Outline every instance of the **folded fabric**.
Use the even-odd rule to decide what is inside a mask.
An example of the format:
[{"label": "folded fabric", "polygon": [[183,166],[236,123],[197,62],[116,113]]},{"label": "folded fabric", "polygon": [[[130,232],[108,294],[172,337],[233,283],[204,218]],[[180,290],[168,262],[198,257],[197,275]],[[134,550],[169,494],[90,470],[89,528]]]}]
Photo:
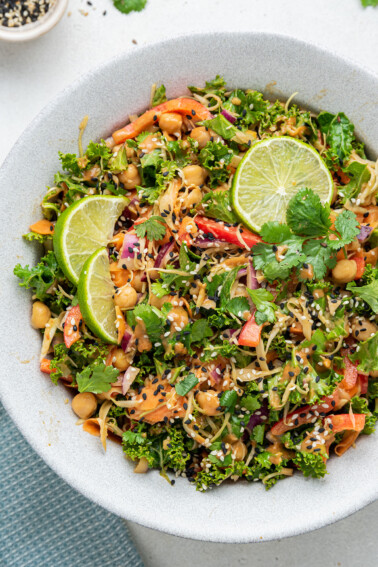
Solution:
[{"label": "folded fabric", "polygon": [[143,567],[143,563],[131,539],[124,521],[91,502],[71,488],[44,463],[25,440],[0,404],[0,488],[0,566],[5,567],[98,567]]}]

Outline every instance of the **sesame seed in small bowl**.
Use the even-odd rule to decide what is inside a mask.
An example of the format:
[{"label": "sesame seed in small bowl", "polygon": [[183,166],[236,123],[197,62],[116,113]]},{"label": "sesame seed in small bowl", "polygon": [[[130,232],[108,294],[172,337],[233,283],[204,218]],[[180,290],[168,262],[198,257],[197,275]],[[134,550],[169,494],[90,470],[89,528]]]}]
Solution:
[{"label": "sesame seed in small bowl", "polygon": [[67,7],[68,0],[0,0],[0,40],[15,42],[20,42],[32,40],[46,33],[54,27],[61,19]]}]

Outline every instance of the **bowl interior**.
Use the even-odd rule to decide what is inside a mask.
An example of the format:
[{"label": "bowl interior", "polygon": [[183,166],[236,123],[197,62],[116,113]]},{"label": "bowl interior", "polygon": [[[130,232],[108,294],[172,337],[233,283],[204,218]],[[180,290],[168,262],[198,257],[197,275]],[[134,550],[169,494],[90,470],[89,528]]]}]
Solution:
[{"label": "bowl interior", "polygon": [[298,534],[325,525],[352,513],[378,496],[378,436],[363,437],[342,459],[332,458],[328,465],[329,475],[322,481],[295,476],[280,483],[268,492],[259,484],[229,484],[205,493],[199,493],[184,479],[178,478],[173,488],[156,471],[143,475],[133,475],[133,465],[124,459],[118,445],[110,443],[105,455],[97,438],[87,435],[78,427],[67,400],[70,396],[62,386],[55,387],[39,370],[40,336],[29,326],[30,296],[18,286],[12,271],[16,263],[33,263],[37,252],[20,238],[31,223],[40,217],[39,203],[47,185],[53,183],[53,175],[59,168],[58,152],[77,152],[78,125],[85,115],[90,115],[84,141],[104,137],[127,119],[128,115],[142,110],[148,105],[151,83],[165,83],[169,98],[183,94],[187,84],[200,84],[218,74],[224,75],[230,85],[261,90],[271,97],[287,98],[294,92],[298,92],[294,102],[317,110],[344,111],[354,123],[358,134],[366,144],[372,156],[377,155],[378,107],[378,80],[367,71],[312,46],[281,36],[257,33],[200,35],[173,40],[123,55],[94,71],[66,90],[36,118],[17,143],[0,171],[0,186],[2,191],[0,264],[1,270],[2,379],[0,386],[5,407],[30,443],[54,470],[79,491],[116,514],[147,526],[181,536],[212,541],[233,542],[261,541]]}]

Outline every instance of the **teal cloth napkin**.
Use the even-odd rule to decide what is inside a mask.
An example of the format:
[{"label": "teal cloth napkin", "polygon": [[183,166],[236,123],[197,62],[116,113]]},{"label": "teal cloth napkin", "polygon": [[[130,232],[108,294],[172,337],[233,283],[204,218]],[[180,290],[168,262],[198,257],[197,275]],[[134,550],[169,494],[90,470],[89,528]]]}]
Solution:
[{"label": "teal cloth napkin", "polygon": [[143,567],[143,563],[130,537],[125,522],[91,502],[71,488],[44,463],[25,440],[0,403],[0,567]]}]

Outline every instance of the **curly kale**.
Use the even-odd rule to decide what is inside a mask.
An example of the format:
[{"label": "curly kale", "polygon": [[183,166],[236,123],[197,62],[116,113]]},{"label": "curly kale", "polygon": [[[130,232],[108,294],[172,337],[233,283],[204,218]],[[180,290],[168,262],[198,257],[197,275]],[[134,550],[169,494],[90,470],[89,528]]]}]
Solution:
[{"label": "curly kale", "polygon": [[321,455],[312,453],[301,452],[297,452],[295,457],[292,460],[293,462],[303,474],[306,477],[319,478],[323,478],[327,474],[326,465]]},{"label": "curly kale", "polygon": [[139,424],[132,430],[126,431],[123,435],[122,443],[125,454],[133,461],[138,460],[144,457],[147,460],[149,467],[158,468],[165,472],[166,469],[184,471],[188,461],[190,457],[187,447],[188,439],[186,434],[182,428],[177,426],[158,428],[156,432],[153,429],[147,430],[145,424]]}]

